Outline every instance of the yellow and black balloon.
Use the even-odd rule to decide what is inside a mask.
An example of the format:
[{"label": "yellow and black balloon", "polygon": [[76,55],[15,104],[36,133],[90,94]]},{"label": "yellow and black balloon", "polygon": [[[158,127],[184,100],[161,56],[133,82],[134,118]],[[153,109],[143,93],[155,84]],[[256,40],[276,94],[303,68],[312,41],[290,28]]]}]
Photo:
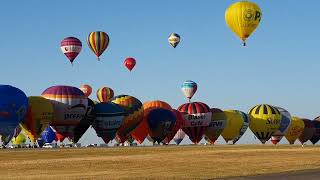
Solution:
[{"label": "yellow and black balloon", "polygon": [[261,104],[255,106],[249,110],[248,114],[250,118],[250,122],[249,127],[251,130],[255,135],[263,144],[270,139],[274,132],[278,130],[280,126],[281,114],[278,109],[270,105],[266,104]]}]

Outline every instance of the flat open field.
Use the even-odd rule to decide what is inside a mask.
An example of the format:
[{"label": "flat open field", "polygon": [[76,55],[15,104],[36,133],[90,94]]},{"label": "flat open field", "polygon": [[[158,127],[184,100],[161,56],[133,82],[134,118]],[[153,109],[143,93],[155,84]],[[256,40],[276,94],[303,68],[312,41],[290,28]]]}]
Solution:
[{"label": "flat open field", "polygon": [[6,179],[11,178],[22,179],[74,179],[86,178],[93,179],[117,179],[121,178],[132,179],[172,179],[187,178],[191,179],[200,178],[215,178],[252,175],[309,169],[320,169],[320,146],[293,146],[281,145],[277,146],[263,145],[226,145],[204,146],[193,146],[140,147],[95,148],[49,149],[8,149],[0,150],[0,178]]}]

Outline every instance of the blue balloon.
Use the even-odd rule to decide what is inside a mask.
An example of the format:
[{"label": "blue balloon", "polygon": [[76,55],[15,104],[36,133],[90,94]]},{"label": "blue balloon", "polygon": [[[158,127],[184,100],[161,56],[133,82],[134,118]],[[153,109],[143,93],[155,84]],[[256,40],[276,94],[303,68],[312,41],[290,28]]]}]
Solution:
[{"label": "blue balloon", "polygon": [[27,111],[28,103],[28,99],[24,92],[17,88],[9,85],[0,85],[0,135],[2,135],[2,139],[3,145],[5,145],[10,142],[10,141],[14,134],[15,129],[25,116]]},{"label": "blue balloon", "polygon": [[147,116],[147,121],[151,132],[150,133],[150,137],[155,141],[159,143],[163,141],[167,135],[169,133],[170,133],[176,122],[176,118],[175,114],[171,111],[166,109],[159,108],[151,110]]},{"label": "blue balloon", "polygon": [[40,143],[52,143],[56,136],[55,131],[49,126],[41,133],[40,138],[38,141],[38,143],[41,147]]}]

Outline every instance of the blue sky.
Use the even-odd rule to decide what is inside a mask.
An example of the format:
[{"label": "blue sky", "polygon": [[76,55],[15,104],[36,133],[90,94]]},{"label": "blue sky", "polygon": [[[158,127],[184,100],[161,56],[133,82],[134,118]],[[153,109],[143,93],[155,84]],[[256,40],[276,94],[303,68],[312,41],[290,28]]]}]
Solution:
[{"label": "blue sky", "polygon": [[[194,101],[202,101],[213,107],[225,109],[237,109],[247,112],[249,108],[257,104],[266,103],[283,107],[289,110],[291,114],[312,119],[320,113],[318,102],[320,87],[318,81],[319,57],[318,34],[320,30],[318,9],[320,2],[313,0],[307,2],[290,0],[272,1],[257,1],[263,12],[262,20],[257,30],[247,41],[247,47],[243,47],[240,41],[225,24],[224,15],[225,9],[235,1],[219,1],[205,0],[199,1],[167,0],[152,2],[147,0],[133,1],[73,1],[22,1],[18,3],[13,1],[3,2],[0,8],[1,38],[0,58],[2,62],[2,75],[0,79],[1,84],[9,84],[20,88],[28,95],[39,95],[48,87],[54,85],[66,85],[79,86],[83,83],[89,83],[95,90],[102,86],[108,86],[114,89],[116,94],[129,94],[137,97],[142,101],[160,99],[168,102],[175,108],[186,101],[179,87],[186,80],[192,80],[198,83],[198,91],[194,97]],[[106,31],[110,37],[109,47],[98,62],[86,44],[86,36],[92,31]],[[83,42],[83,49],[72,67],[60,49],[60,41],[67,36],[76,36]],[[181,34],[182,41],[174,50],[167,42],[167,38],[172,31]],[[124,59],[130,56],[135,57],[137,61],[135,69],[130,73],[123,65]],[[90,96],[96,100],[95,93]]]}]

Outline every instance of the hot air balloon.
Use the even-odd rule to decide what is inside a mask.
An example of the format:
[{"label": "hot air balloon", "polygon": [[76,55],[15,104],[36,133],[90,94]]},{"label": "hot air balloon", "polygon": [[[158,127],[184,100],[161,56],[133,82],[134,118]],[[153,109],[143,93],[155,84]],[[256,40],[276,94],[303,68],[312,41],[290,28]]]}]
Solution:
[{"label": "hot air balloon", "polygon": [[[38,139],[38,144],[41,146],[42,146],[42,144],[48,143],[52,143],[56,138],[56,134],[54,130],[49,126],[41,133],[39,140]],[[39,143],[40,142],[41,140],[41,143]]]},{"label": "hot air balloon", "polygon": [[316,118],[311,122],[313,123],[315,128],[315,132],[310,140],[313,144],[316,144],[320,139],[320,116]]},{"label": "hot air balloon", "polygon": [[236,110],[226,110],[224,112],[227,118],[226,126],[225,127],[221,134],[221,135],[227,143],[230,141],[232,141],[237,137],[240,135],[240,131],[244,122],[244,116],[240,111]]},{"label": "hot air balloon", "polygon": [[220,109],[216,108],[212,108],[211,110],[212,114],[211,120],[209,125],[205,132],[205,136],[208,141],[212,144],[216,141],[222,132],[226,125],[227,121],[227,117],[224,112]]},{"label": "hot air balloon", "polygon": [[82,84],[84,85],[81,85],[79,89],[83,92],[86,97],[89,97],[91,95],[92,91],[92,87],[91,86],[87,84]]},{"label": "hot air balloon", "polygon": [[143,111],[144,111],[143,115],[143,119],[139,125],[130,133],[133,138],[140,144],[142,143],[147,136],[150,131],[149,128],[147,120],[147,117],[150,111],[157,108],[161,108],[165,109],[172,110],[171,106],[167,103],[159,100],[154,100],[156,101],[149,101],[144,103],[143,106]]},{"label": "hot air balloon", "polygon": [[80,40],[74,37],[67,37],[62,40],[61,43],[60,47],[62,52],[64,53],[71,63],[71,65],[80,52],[82,48],[82,44]]},{"label": "hot air balloon", "polygon": [[75,87],[69,86],[52,86],[47,89],[42,93],[42,97],[48,99],[52,102],[54,110],[54,116],[53,120],[50,124],[57,132],[63,136],[68,137],[73,141],[74,136],[73,132],[75,127],[80,123],[81,119],[83,119],[87,110],[88,102],[88,98],[86,98],[83,92],[79,89]]},{"label": "hot air balloon", "polygon": [[76,143],[78,142],[83,135],[91,125],[95,118],[94,109],[95,104],[92,100],[88,98],[88,105],[87,110],[84,117],[80,122],[74,129],[73,135],[74,133],[74,138],[73,142]]},{"label": "hot air balloon", "polygon": [[263,144],[270,139],[273,134],[274,133],[279,129],[280,125],[281,115],[280,111],[276,108],[270,105],[264,104],[260,104],[262,105],[257,105],[250,109],[248,114],[250,117],[250,122],[249,126],[251,130],[255,135]]},{"label": "hot air balloon", "polygon": [[131,58],[126,58],[124,62],[124,64],[127,68],[130,72],[133,68],[134,68],[136,64],[136,60],[134,58],[130,57]]},{"label": "hot air balloon", "polygon": [[108,103],[100,103],[96,104],[94,109],[95,119],[93,122],[92,126],[95,130],[97,134],[97,136],[102,138],[106,144],[110,141],[115,138],[117,130],[119,129],[123,122],[124,118],[126,114],[125,110],[118,105],[110,102],[106,102]]},{"label": "hot air balloon", "polygon": [[176,144],[179,145],[182,141],[184,138],[186,134],[185,133],[181,128],[180,131],[179,129],[173,139]]},{"label": "hot air balloon", "polygon": [[204,133],[211,121],[211,118],[212,114],[210,110],[209,106],[204,103],[200,102],[190,102],[192,103],[187,103],[179,106],[177,110],[184,114],[183,115],[183,116],[185,120],[185,124],[183,126],[182,130],[188,135],[190,139],[193,143],[198,144],[201,140]]},{"label": "hot air balloon", "polygon": [[175,33],[171,33],[169,37],[168,36],[168,40],[170,44],[173,48],[177,48],[176,47],[179,43],[181,38],[179,37],[181,36]]},{"label": "hot air balloon", "polygon": [[285,132],[285,137],[289,142],[290,144],[294,144],[295,141],[300,137],[303,132],[304,128],[304,121],[301,119],[297,117],[292,116],[291,122],[286,133]]},{"label": "hot air balloon", "polygon": [[89,47],[97,57],[99,61],[99,58],[101,55],[107,48],[109,44],[109,37],[105,32],[99,31],[95,31],[97,32],[92,32],[88,35],[87,39],[87,43]]},{"label": "hot air balloon", "polygon": [[304,125],[304,129],[302,133],[299,137],[300,138],[298,138],[302,145],[309,140],[310,140],[315,132],[315,128],[314,125],[311,120],[307,119],[302,119],[304,123],[305,127]]},{"label": "hot air balloon", "polygon": [[106,102],[110,101],[110,99],[114,97],[114,92],[111,88],[107,87],[102,87],[98,89],[96,94],[99,101],[100,102]]},{"label": "hot air balloon", "polygon": [[13,137],[12,140],[12,144],[15,145],[21,145],[25,144],[27,140],[26,136],[22,133],[20,133],[17,137]]},{"label": "hot air balloon", "polygon": [[126,115],[124,121],[117,132],[117,135],[120,140],[121,143],[124,143],[127,139],[130,134],[130,132],[136,128],[142,120],[143,118],[143,107],[141,101],[136,98],[132,96],[126,95],[120,95],[112,98],[110,101],[118,105],[124,109],[126,113]]},{"label": "hot air balloon", "polygon": [[164,141],[165,141],[165,143],[169,144],[172,139],[174,138],[177,133],[182,127],[185,123],[185,121],[182,115],[182,113],[174,109],[171,110],[175,113],[176,117],[176,122],[170,133],[168,133]]},{"label": "hot air balloon", "polygon": [[148,113],[147,118],[148,126],[150,131],[149,133],[151,138],[155,140],[154,141],[159,143],[163,141],[168,133],[170,132],[176,122],[176,117],[174,113],[170,110],[159,108],[157,108],[152,110]]},{"label": "hot air balloon", "polygon": [[194,82],[190,80],[188,80],[184,82],[181,87],[183,94],[189,99],[189,103],[191,99],[196,92],[197,90],[197,84]]},{"label": "hot air balloon", "polygon": [[255,30],[258,26],[261,20],[262,14],[262,13],[258,5],[252,2],[244,1],[240,1],[242,2],[237,2],[233,4],[229,7],[228,8],[225,13],[225,19],[227,24],[232,31],[243,41],[243,45],[245,46],[246,44],[246,40]]},{"label": "hot air balloon", "polygon": [[290,125],[291,121],[291,117],[290,113],[286,110],[282,108],[278,107],[276,107],[280,112],[282,116],[281,118],[280,125],[279,129],[271,136],[271,141],[273,144],[277,144],[282,138],[286,133],[287,130]]},{"label": "hot air balloon", "polygon": [[55,141],[59,142],[58,141],[61,143],[67,138],[67,136],[60,133],[56,131],[55,132]]},{"label": "hot air balloon", "polygon": [[25,118],[21,121],[20,125],[23,130],[27,136],[28,136],[32,143],[35,143],[37,139],[38,139],[40,135],[53,119],[53,106],[50,100],[44,98],[40,96],[31,96],[27,99],[29,100],[29,105],[27,114]]},{"label": "hot air balloon", "polygon": [[0,132],[2,143],[3,141],[3,146],[7,145],[10,141],[13,136],[14,136],[15,130],[18,125],[25,116],[27,111],[28,103],[28,99],[25,94],[24,92],[23,92],[19,89],[9,85],[0,85]]},{"label": "hot air balloon", "polygon": [[237,111],[242,115],[244,121],[243,122],[243,123],[238,136],[233,139],[233,144],[235,144],[239,139],[240,141],[240,139],[246,131],[247,130],[249,126],[250,120],[249,116],[245,113],[241,111]]}]

